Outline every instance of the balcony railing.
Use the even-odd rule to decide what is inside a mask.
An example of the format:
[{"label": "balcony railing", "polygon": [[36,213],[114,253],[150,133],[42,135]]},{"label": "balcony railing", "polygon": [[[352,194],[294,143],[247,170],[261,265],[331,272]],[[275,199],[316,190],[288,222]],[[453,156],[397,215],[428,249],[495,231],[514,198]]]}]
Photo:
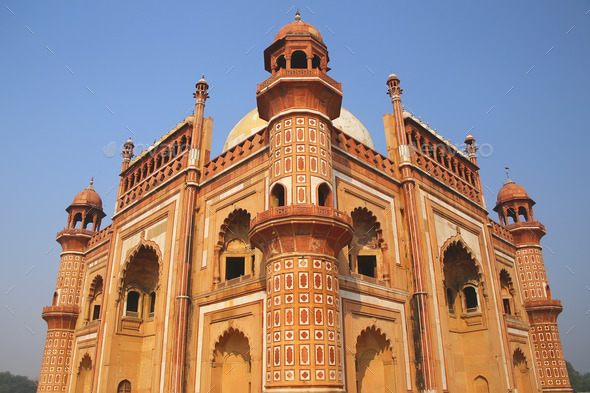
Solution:
[{"label": "balcony railing", "polygon": [[341,84],[336,81],[330,77],[322,71],[318,69],[280,69],[276,72],[266,80],[259,84],[258,84],[257,88],[258,92],[260,92],[268,87],[278,80],[282,78],[314,78],[316,77],[322,80],[341,92]]},{"label": "balcony railing", "polygon": [[345,213],[337,210],[331,207],[327,207],[314,205],[287,205],[289,206],[272,207],[268,210],[258,214],[255,218],[251,220],[250,225],[251,229],[263,222],[274,219],[292,216],[292,217],[303,216],[311,216],[331,218],[336,219],[347,224],[352,225],[352,219]]}]

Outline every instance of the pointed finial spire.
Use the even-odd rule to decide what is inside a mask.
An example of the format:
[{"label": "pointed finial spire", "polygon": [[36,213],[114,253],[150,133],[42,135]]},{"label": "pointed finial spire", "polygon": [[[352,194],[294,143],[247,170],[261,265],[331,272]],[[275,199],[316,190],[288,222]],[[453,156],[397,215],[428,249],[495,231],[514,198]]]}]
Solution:
[{"label": "pointed finial spire", "polygon": [[94,190],[93,186],[94,180],[93,182],[93,177],[92,175],[89,186],[86,188],[89,190]]},{"label": "pointed finial spire", "polygon": [[299,10],[297,10],[295,16],[295,21],[299,21],[301,20],[301,16],[300,15]]},{"label": "pointed finial spire", "polygon": [[512,183],[514,182],[510,179],[509,174],[509,167],[505,167],[506,175],[507,179],[506,183]]}]

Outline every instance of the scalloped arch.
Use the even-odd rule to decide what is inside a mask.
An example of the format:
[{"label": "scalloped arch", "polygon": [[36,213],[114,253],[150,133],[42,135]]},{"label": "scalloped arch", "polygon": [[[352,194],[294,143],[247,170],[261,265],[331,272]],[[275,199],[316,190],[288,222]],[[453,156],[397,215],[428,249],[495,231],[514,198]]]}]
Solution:
[{"label": "scalloped arch", "polygon": [[523,350],[520,346],[517,346],[513,352],[513,356],[512,357],[514,363],[514,359],[517,354],[519,354],[527,365],[528,365],[528,361],[526,356]]},{"label": "scalloped arch", "polygon": [[103,275],[98,274],[96,275],[95,275],[90,285],[87,298],[90,300],[94,299],[96,286],[98,284],[99,280],[103,282],[103,289],[104,287],[104,280],[102,276]]},{"label": "scalloped arch", "polygon": [[359,331],[355,336],[356,337],[355,344],[355,348],[358,343],[359,339],[363,333],[367,333],[373,332],[378,336],[383,337],[385,341],[393,353],[395,353],[395,349],[392,343],[391,339],[389,339],[387,333],[384,331],[389,330],[384,326],[377,326],[381,325],[380,321],[374,321],[372,325],[367,326]]},{"label": "scalloped arch", "polygon": [[162,264],[162,254],[160,248],[154,241],[144,239],[143,232],[140,240],[136,246],[130,251],[126,259],[120,272],[119,278],[118,280],[120,293],[119,300],[124,294],[124,279],[128,268],[131,262],[138,253],[142,248],[147,249],[154,251],[157,257],[158,271],[158,278],[156,287],[154,290],[158,289],[160,285],[160,279]]},{"label": "scalloped arch", "polygon": [[78,365],[78,373],[79,373],[84,363],[87,362],[90,364],[90,368],[92,369],[93,368],[93,364],[92,359],[89,353],[87,352],[85,352],[80,361]]},{"label": "scalloped arch", "polygon": [[512,277],[508,271],[504,268],[503,267],[500,271],[499,276],[501,281],[503,273],[507,278],[507,282],[509,287],[509,289],[511,292],[515,291]]},{"label": "scalloped arch", "polygon": [[247,210],[239,208],[231,212],[224,221],[220,228],[219,236],[217,246],[223,248],[225,241],[225,237],[230,224],[236,217],[243,215],[247,215],[248,219],[252,218],[250,214]]},{"label": "scalloped arch", "polygon": [[[227,324],[230,326],[223,330],[221,334],[218,335],[216,340],[215,340],[210,353],[210,360],[215,359],[215,353],[217,345],[221,342],[221,340],[234,334],[238,334],[246,339],[250,348],[250,353],[256,353],[252,351],[253,349],[252,340],[250,336],[244,330],[239,327],[234,327],[233,325],[236,321],[230,321],[232,322]],[[252,357],[249,354],[248,357]]]},{"label": "scalloped arch", "polygon": [[482,267],[480,263],[477,259],[473,251],[467,244],[464,240],[459,233],[456,235],[451,237],[445,241],[441,247],[440,254],[441,271],[444,267],[446,253],[451,246],[457,245],[461,247],[469,256],[473,261],[476,267],[479,281],[483,284],[483,271]]},{"label": "scalloped arch", "polygon": [[373,212],[369,210],[365,207],[357,207],[350,213],[354,223],[354,215],[368,215],[372,224],[372,228],[376,231],[378,239],[378,245],[380,249],[384,241],[383,235],[383,231],[380,223],[377,218],[373,213]]}]

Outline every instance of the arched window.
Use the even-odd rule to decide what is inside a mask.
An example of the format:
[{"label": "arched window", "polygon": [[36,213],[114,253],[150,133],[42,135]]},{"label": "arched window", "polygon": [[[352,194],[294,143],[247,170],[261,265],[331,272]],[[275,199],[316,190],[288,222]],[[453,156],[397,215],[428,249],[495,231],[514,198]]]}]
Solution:
[{"label": "arched window", "polygon": [[83,229],[92,230],[94,230],[93,225],[93,220],[94,216],[91,214],[87,214],[83,225]]},{"label": "arched window", "polygon": [[124,316],[144,318],[148,316],[143,310],[150,310],[151,300],[149,294],[154,293],[154,302],[159,279],[159,267],[158,256],[152,248],[142,245],[137,250],[133,252],[130,260],[126,266],[122,284],[126,292]]},{"label": "arched window", "polygon": [[76,213],[74,216],[73,220],[73,224],[72,227],[75,228],[80,228],[81,226],[82,218],[82,214],[80,213]]},{"label": "arched window", "polygon": [[512,284],[512,280],[508,272],[503,268],[500,273],[500,282],[502,298],[503,306],[503,311],[505,314],[512,315],[514,311],[514,304],[513,295],[515,291]]},{"label": "arched window", "polygon": [[320,206],[332,206],[332,197],[331,190],[327,183],[323,183],[318,186],[317,197],[317,204]]},{"label": "arched window", "polygon": [[239,209],[235,211],[228,216],[223,225],[221,231],[223,237],[220,241],[221,253],[220,259],[221,265],[220,279],[227,281],[231,280],[254,273],[255,252],[251,247],[248,234],[250,223],[250,215],[247,211]]},{"label": "arched window", "polygon": [[285,206],[285,189],[283,185],[279,183],[278,183],[273,186],[273,187],[271,191],[271,195],[270,202],[271,207],[276,207]]},{"label": "arched window", "polygon": [[450,313],[454,313],[455,309],[454,311],[455,296],[454,292],[451,288],[447,288],[446,291],[446,297],[447,301],[448,309]]},{"label": "arched window", "polygon": [[276,63],[275,71],[277,71],[280,69],[285,69],[286,67],[286,62],[285,55],[282,55],[277,58]]},{"label": "arched window", "polygon": [[172,146],[172,158],[175,158],[177,156],[178,152],[178,143],[175,141]]},{"label": "arched window", "polygon": [[478,301],[477,292],[474,286],[466,286],[463,290],[464,297],[465,301],[465,307],[467,312],[474,312],[478,310]]},{"label": "arched window", "polygon": [[131,384],[128,380],[124,380],[120,382],[117,389],[117,393],[131,393]]},{"label": "arched window", "polygon": [[56,306],[58,301],[59,296],[57,291],[55,291],[53,297],[52,306]]},{"label": "arched window", "polygon": [[139,315],[140,293],[136,291],[132,290],[127,293],[127,298],[126,302],[125,315],[127,316],[138,317]]},{"label": "arched window", "polygon": [[164,158],[164,163],[168,163],[170,159],[170,150],[167,146],[164,150],[163,156]]},{"label": "arched window", "polygon": [[89,305],[89,319],[93,321],[100,319],[100,314],[102,302],[103,286],[103,280],[101,276],[94,277],[94,279],[90,287],[90,292],[89,296],[90,300]]},{"label": "arched window", "polygon": [[528,213],[526,208],[524,206],[520,206],[518,210],[520,219],[520,221],[525,222],[529,221],[528,217]]},{"label": "arched window", "polygon": [[[478,265],[472,255],[468,250],[466,245],[461,241],[456,241],[447,247],[443,255],[443,270],[445,290],[449,311],[454,313],[455,309],[451,310],[451,304],[454,307],[458,293],[462,299],[463,313],[471,313],[480,311],[478,293],[478,288],[480,281],[480,273]],[[452,295],[452,303],[448,297]]]},{"label": "arched window", "polygon": [[294,69],[306,69],[307,67],[307,56],[305,52],[300,50],[296,51],[294,51],[291,56],[291,68]]},{"label": "arched window", "polygon": [[152,318],[154,317],[156,302],[156,294],[155,292],[151,292],[150,297],[149,317]]},{"label": "arched window", "polygon": [[312,59],[312,68],[315,69],[321,69],[321,60],[319,56],[318,55],[314,55]]},{"label": "arched window", "polygon": [[382,254],[380,246],[381,241],[380,234],[380,224],[372,213],[365,208],[358,207],[351,214],[354,232],[353,238],[349,247],[349,258],[351,271],[366,277],[381,279],[382,274],[380,267],[382,260]]},{"label": "arched window", "polygon": [[517,222],[517,216],[515,211],[513,208],[509,208],[507,211],[508,224],[513,224]]}]

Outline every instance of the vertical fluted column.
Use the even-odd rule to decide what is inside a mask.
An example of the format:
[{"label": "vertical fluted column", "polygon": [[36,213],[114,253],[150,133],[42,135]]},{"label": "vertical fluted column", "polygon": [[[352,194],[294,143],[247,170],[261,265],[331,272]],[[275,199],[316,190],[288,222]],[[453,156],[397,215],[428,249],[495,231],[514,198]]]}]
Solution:
[{"label": "vertical fluted column", "polygon": [[430,329],[430,320],[428,306],[428,295],[425,280],[425,269],[422,254],[422,248],[418,218],[417,198],[415,190],[416,186],[412,174],[407,137],[405,131],[401,101],[400,79],[392,73],[387,80],[388,90],[393,106],[393,112],[399,152],[399,158],[410,236],[414,281],[414,294],[415,310],[418,323],[420,350],[419,354],[423,381],[423,392],[434,392],[436,388],[435,379],[435,370]]},{"label": "vertical fluted column", "polygon": [[201,152],[201,143],[203,139],[203,121],[205,102],[208,97],[208,85],[203,77],[196,85],[194,96],[196,100],[193,129],[189,154],[186,188],[183,210],[181,236],[178,261],[180,265],[178,274],[175,319],[174,342],[172,364],[171,392],[180,393],[184,392],[184,374],[186,350],[186,336],[188,320],[189,295],[188,288],[191,263],[190,247],[193,234],[198,181],[200,170],[198,165]]}]

